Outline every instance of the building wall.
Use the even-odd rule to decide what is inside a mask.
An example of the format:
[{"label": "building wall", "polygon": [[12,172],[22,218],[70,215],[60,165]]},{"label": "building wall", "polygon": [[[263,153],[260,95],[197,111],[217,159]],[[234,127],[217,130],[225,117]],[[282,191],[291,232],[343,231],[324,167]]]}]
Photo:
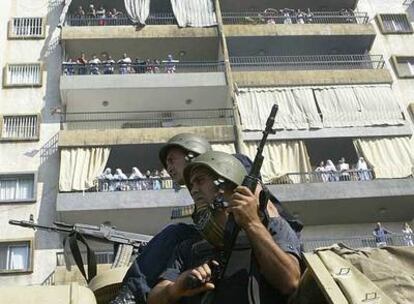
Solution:
[{"label": "building wall", "polygon": [[[36,203],[16,203],[0,204],[0,241],[7,239],[19,239],[34,238],[34,246],[33,273],[29,274],[7,275],[0,275],[0,286],[15,285],[39,284],[55,269],[56,263],[55,249],[60,247],[59,236],[45,232],[36,232],[32,230],[9,225],[8,219],[27,220],[32,213],[35,220],[43,224],[51,224],[56,216],[56,202],[58,167],[58,156],[55,146],[57,142],[56,137],[59,130],[59,117],[51,114],[53,108],[59,106],[60,102],[58,82],[60,74],[61,49],[58,44],[59,33],[56,27],[63,4],[63,0],[50,1],[46,0],[3,0],[0,12],[0,64],[1,68],[0,77],[3,77],[3,68],[6,63],[40,62],[44,63],[43,86],[39,88],[0,88],[0,114],[41,114],[39,141],[25,142],[0,142],[0,173],[35,172],[37,177],[36,192]],[[7,24],[11,17],[47,17],[46,38],[38,40],[7,40]]]},{"label": "building wall", "polygon": [[396,72],[390,60],[391,56],[396,55],[401,55],[414,56],[414,34],[393,34],[383,35],[380,30],[378,24],[374,18],[377,14],[381,14],[385,13],[390,14],[396,14],[407,13],[410,22],[414,27],[414,2],[409,6],[403,4],[404,0],[360,0],[358,4],[358,10],[368,12],[372,24],[374,24],[377,34],[376,38],[372,47],[371,53],[383,54],[386,64],[392,75],[393,79],[393,88],[403,106],[406,110],[409,104],[414,102],[414,79],[401,79],[397,77]]}]

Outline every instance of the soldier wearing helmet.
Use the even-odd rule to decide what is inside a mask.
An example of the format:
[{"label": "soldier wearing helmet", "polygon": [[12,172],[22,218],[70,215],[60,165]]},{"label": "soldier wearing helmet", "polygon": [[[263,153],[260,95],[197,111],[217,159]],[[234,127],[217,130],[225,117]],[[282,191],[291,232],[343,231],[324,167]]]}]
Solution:
[{"label": "soldier wearing helmet", "polygon": [[[145,303],[149,291],[156,283],[161,272],[165,270],[166,265],[173,252],[176,245],[183,241],[188,239],[199,238],[199,234],[193,225],[180,223],[167,226],[151,240],[144,250],[132,264],[123,280],[121,290],[117,297],[110,304],[128,304]],[[205,138],[191,133],[182,133],[174,136],[162,147],[159,153],[159,159],[174,181],[179,184],[184,184],[183,173],[184,168],[190,160],[199,155],[211,150],[211,146]]]},{"label": "soldier wearing helmet", "polygon": [[[221,152],[210,151],[195,158],[185,167],[183,177],[196,205],[193,219],[197,229],[203,237],[204,241],[186,240],[177,247],[167,269],[160,277],[160,281],[151,291],[148,300],[149,304],[158,304],[182,302],[191,303],[249,303],[248,297],[253,296],[260,304],[275,303],[286,303],[288,298],[297,288],[300,276],[300,243],[295,233],[284,219],[276,213],[270,218],[267,228],[262,224],[258,211],[258,192],[254,193],[244,186],[240,186],[247,171],[234,156]],[[230,262],[225,276],[215,286],[212,280],[212,265],[218,263],[213,259],[222,250],[225,224],[229,213],[234,215],[235,220],[242,230],[242,234],[236,242],[236,254]],[[190,276],[195,277],[203,284],[199,287],[190,288],[187,283]],[[225,208],[216,208],[216,201],[224,202]]]}]

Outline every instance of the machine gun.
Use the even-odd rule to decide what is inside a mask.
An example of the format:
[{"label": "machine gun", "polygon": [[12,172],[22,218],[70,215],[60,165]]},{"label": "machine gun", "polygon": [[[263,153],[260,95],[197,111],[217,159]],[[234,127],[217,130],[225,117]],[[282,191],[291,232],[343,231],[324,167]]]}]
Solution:
[{"label": "machine gun", "polygon": [[[29,228],[43,230],[50,232],[66,233],[67,235],[64,240],[64,245],[69,240],[70,249],[76,263],[85,278],[89,282],[96,274],[96,260],[95,255],[86,242],[86,239],[109,243],[113,243],[117,247],[116,254],[112,267],[119,267],[128,264],[134,251],[139,253],[142,248],[151,240],[152,236],[127,232],[118,230],[111,226],[106,224],[102,224],[98,226],[85,224],[71,224],[55,221],[53,226],[40,225],[34,222],[31,216],[29,221],[21,220],[9,220],[9,224]],[[77,242],[81,242],[87,247],[88,273],[88,278],[84,269],[82,259]]]}]

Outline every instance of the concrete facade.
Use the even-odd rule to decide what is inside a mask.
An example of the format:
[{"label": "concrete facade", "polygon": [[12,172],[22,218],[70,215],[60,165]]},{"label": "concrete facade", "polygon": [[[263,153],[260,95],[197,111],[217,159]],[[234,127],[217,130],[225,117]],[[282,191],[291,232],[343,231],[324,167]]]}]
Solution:
[{"label": "concrete facade", "polygon": [[[36,232],[32,230],[9,225],[8,219],[28,220],[31,213],[35,220],[45,224],[51,224],[56,216],[56,202],[58,167],[57,138],[59,127],[59,118],[50,114],[52,109],[60,105],[59,82],[61,51],[59,44],[59,33],[56,28],[62,6],[62,1],[30,0],[21,0],[17,1],[7,0],[2,2],[0,13],[1,24],[0,29],[0,62],[1,68],[0,77],[4,77],[3,67],[7,64],[16,63],[39,62],[44,65],[42,87],[22,88],[0,88],[0,114],[5,115],[33,114],[41,116],[39,139],[35,141],[0,142],[0,173],[11,173],[34,172],[38,178],[35,184],[35,202],[25,203],[21,202],[5,203],[0,203],[0,242],[7,240],[33,240],[34,253],[32,263],[32,272],[12,275],[0,274],[0,286],[15,285],[40,284],[56,268],[56,249],[60,247],[58,235],[41,232]],[[45,39],[23,39],[7,40],[7,24],[12,17],[46,17]]]},{"label": "concrete facade", "polygon": [[[62,33],[57,27],[64,0],[4,0],[0,12],[0,64],[2,68],[8,63],[40,62],[44,65],[43,84],[40,88],[0,88],[0,115],[23,114],[35,114],[41,117],[39,141],[0,142],[0,173],[34,172],[37,178],[35,202],[0,203],[0,240],[34,240],[33,272],[9,275],[0,274],[0,286],[41,284],[56,267],[56,252],[61,246],[58,235],[7,225],[9,219],[27,219],[33,213],[35,221],[50,225],[56,219],[72,222],[99,224],[109,219],[120,228],[142,233],[154,233],[162,226],[168,223],[172,207],[189,205],[191,200],[186,190],[176,193],[171,190],[137,193],[130,192],[94,193],[58,193],[59,163],[58,143],[60,148],[100,146],[114,146],[162,143],[178,132],[192,132],[204,135],[208,140],[218,143],[234,142],[237,136],[233,126],[220,126],[150,129],[110,129],[60,131],[59,113],[66,102],[62,93],[67,84],[71,91],[79,91],[81,83],[86,90],[95,87],[94,97],[102,98],[117,86],[116,79],[106,92],[94,76],[85,76],[86,82],[81,79],[61,80],[61,63],[68,56],[77,56],[82,49],[91,54],[105,48],[117,54],[131,50],[141,43],[141,50],[151,55],[151,48],[156,49],[153,56],[166,56],[171,49],[188,51],[187,59],[203,58],[228,62],[227,48],[218,43],[218,30],[214,28],[199,29],[187,28],[181,29],[173,25],[148,26],[138,30],[134,27],[63,27]],[[374,17],[379,13],[407,13],[412,23],[414,16],[413,4],[409,7],[403,5],[401,0],[360,0],[356,10],[369,13],[370,21],[369,25],[281,25],[273,28],[259,25],[254,27],[224,25],[224,34],[238,56],[237,49],[253,45],[254,50],[263,48],[255,42],[269,43],[274,38],[287,37],[293,41],[301,40],[304,35],[314,40],[310,47],[322,41],[317,37],[331,37],[335,43],[321,49],[331,51],[341,45],[347,50],[345,42],[358,44],[361,49],[370,48],[370,53],[385,55],[387,70],[372,70],[249,72],[218,73],[214,75],[192,75],[200,83],[214,84],[222,91],[214,92],[216,101],[229,106],[228,88],[233,86],[228,83],[231,78],[239,87],[258,86],[293,86],[347,84],[390,83],[403,109],[407,109],[414,100],[414,79],[399,79],[391,63],[391,56],[414,56],[414,35],[382,35]],[[271,189],[294,215],[304,219],[306,226],[303,232],[304,239],[336,238],[370,234],[376,221],[385,221],[385,226],[396,232],[400,231],[403,221],[411,221],[413,216],[412,201],[414,194],[413,180],[385,180],[361,183],[345,182],[328,184],[272,185]],[[390,136],[411,135],[413,129],[412,118],[406,126],[323,130],[307,131],[283,131],[274,136],[270,136],[270,140],[291,139]],[[25,16],[45,17],[47,22],[45,40],[7,40],[7,25],[10,18]],[[156,91],[161,85],[158,81],[168,75],[157,75],[152,79],[147,78],[142,82],[132,79],[130,85],[136,89],[141,86]],[[87,101],[88,94],[73,97],[74,110],[82,111],[78,104]],[[180,79],[174,85],[185,87],[191,76],[179,75]],[[254,1],[242,1],[241,7],[262,7]],[[244,140],[257,140],[261,134],[244,134]],[[335,6],[348,5],[354,6],[354,1],[335,1]],[[296,7],[307,6],[300,0],[288,3]],[[236,7],[230,3],[241,2],[222,0],[224,7]],[[92,111],[96,109],[93,105],[82,110]],[[265,37],[265,40],[254,40],[255,36]],[[320,0],[320,4],[329,5],[327,0]],[[272,43],[270,51],[279,46]],[[148,107],[160,105],[146,103]],[[135,226],[136,219],[143,221]],[[201,85],[194,89],[199,93]],[[314,52],[321,50],[315,45]],[[139,94],[137,89],[131,96]],[[169,96],[164,92],[163,99]]]}]

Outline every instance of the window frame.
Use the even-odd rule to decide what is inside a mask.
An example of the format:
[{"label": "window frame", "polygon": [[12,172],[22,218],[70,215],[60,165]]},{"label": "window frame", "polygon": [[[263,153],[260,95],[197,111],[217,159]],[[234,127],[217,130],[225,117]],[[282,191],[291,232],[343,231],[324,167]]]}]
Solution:
[{"label": "window frame", "polygon": [[[11,40],[34,40],[45,39],[46,35],[46,18],[44,17],[38,17],[34,16],[26,17],[21,17],[15,16],[17,17],[12,17],[8,22],[8,39]],[[14,20],[17,19],[26,19],[25,18],[30,19],[28,18],[33,18],[40,19],[42,23],[41,28],[41,34],[39,35],[16,35],[13,30],[14,28]]]},{"label": "window frame", "polygon": [[[27,142],[34,141],[39,141],[40,137],[41,118],[41,114],[31,113],[29,114],[0,114],[0,142],[19,142],[23,141]],[[3,132],[4,122],[5,118],[12,117],[25,117],[28,116],[36,116],[36,132],[36,136],[30,138],[26,138],[22,137],[23,138],[17,137],[3,137]]]},{"label": "window frame", "polygon": [[[400,34],[410,34],[414,33],[413,26],[412,26],[407,14],[405,13],[391,13],[393,14],[385,13],[381,13],[376,15],[375,19],[376,19],[380,30],[382,34],[386,35],[393,34],[399,35]],[[383,17],[386,16],[393,16],[391,15],[399,16],[405,18],[410,29],[401,31],[396,31],[390,30],[385,27]]]},{"label": "window frame", "polygon": [[[414,55],[410,56],[402,55],[393,55],[390,59],[397,77],[401,79],[413,79],[414,77]],[[407,75],[407,74],[402,72],[400,68],[400,64],[404,64],[409,65],[407,69],[409,69],[411,73],[411,75]]]},{"label": "window frame", "polygon": [[37,173],[32,171],[30,172],[8,172],[4,173],[0,172],[0,179],[16,178],[27,177],[33,177],[33,187],[32,196],[31,198],[23,199],[11,199],[1,200],[0,198],[0,205],[4,204],[17,203],[35,203],[37,200]]},{"label": "window frame", "polygon": [[[42,87],[43,85],[43,78],[44,66],[42,62],[17,62],[15,63],[7,63],[4,68],[3,73],[3,88],[25,88]],[[12,84],[8,82],[8,71],[10,66],[14,66],[15,65],[38,65],[39,67],[39,73],[40,73],[39,77],[39,81],[38,83],[28,84]]]},{"label": "window frame", "polygon": [[[24,274],[33,273],[34,255],[34,239],[32,238],[23,238],[21,239],[8,239],[2,240],[0,241],[0,245],[8,244],[13,246],[13,245],[17,246],[20,244],[27,244],[28,246],[28,252],[27,261],[28,265],[27,269],[1,269],[0,267],[0,275],[17,274]],[[9,249],[6,254],[9,255]]]}]

